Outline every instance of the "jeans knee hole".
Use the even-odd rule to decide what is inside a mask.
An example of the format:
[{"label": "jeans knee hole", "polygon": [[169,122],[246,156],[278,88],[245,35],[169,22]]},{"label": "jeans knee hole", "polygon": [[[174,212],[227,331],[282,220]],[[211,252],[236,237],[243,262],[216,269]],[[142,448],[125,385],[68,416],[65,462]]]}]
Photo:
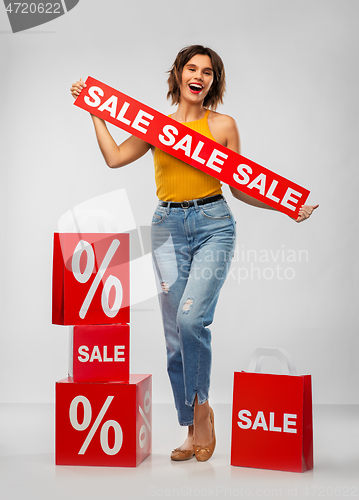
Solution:
[{"label": "jeans knee hole", "polygon": [[165,281],[161,281],[161,285],[163,293],[168,294],[169,290],[169,283]]},{"label": "jeans knee hole", "polygon": [[183,313],[187,313],[187,315],[189,311],[193,304],[193,299],[189,299],[191,298],[187,299],[183,306]]}]

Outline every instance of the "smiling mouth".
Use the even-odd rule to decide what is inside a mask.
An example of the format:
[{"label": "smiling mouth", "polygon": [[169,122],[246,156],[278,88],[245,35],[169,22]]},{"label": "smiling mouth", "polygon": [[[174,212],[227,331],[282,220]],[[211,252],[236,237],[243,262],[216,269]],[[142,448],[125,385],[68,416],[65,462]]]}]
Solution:
[{"label": "smiling mouth", "polygon": [[189,83],[189,87],[192,93],[199,93],[203,90],[203,86],[200,84],[191,83],[190,85]]}]

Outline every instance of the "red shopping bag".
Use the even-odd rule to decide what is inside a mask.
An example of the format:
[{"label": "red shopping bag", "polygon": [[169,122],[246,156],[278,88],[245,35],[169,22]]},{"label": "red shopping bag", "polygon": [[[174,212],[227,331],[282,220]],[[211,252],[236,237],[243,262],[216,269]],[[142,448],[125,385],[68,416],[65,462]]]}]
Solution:
[{"label": "red shopping bag", "polygon": [[129,296],[129,233],[54,233],[53,262],[52,315],[52,323],[60,325],[91,325],[129,323],[130,319]]},{"label": "red shopping bag", "polygon": [[[303,472],[313,468],[313,443],[311,375],[297,375],[289,353],[282,349],[257,349],[253,354],[248,372],[234,372],[232,427],[231,458],[231,465],[284,471]],[[282,361],[282,365],[288,365],[290,375],[259,373],[264,356],[276,356]]]}]

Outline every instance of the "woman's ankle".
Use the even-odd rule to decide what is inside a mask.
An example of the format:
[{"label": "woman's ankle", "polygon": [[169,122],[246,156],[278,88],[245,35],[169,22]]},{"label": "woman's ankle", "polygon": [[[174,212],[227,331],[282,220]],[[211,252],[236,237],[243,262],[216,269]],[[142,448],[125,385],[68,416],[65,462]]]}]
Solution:
[{"label": "woman's ankle", "polygon": [[209,408],[209,402],[208,400],[201,404],[198,403],[197,394],[195,400],[194,411],[195,419],[200,419],[200,420],[208,418],[210,413]]}]

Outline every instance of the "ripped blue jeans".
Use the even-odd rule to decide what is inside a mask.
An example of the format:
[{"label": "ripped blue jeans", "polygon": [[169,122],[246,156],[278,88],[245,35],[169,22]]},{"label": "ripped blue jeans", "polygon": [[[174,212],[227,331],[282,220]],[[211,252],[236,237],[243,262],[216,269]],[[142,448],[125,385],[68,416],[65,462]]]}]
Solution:
[{"label": "ripped blue jeans", "polygon": [[153,260],[159,287],[159,298],[163,321],[167,352],[167,368],[173,392],[180,425],[193,425],[194,405],[196,394],[200,405],[206,402],[209,396],[211,364],[211,332],[208,327],[212,322],[220,290],[228,273],[235,247],[235,221],[225,199],[210,203],[187,208],[167,207],[158,206],[153,215],[151,232]]}]

